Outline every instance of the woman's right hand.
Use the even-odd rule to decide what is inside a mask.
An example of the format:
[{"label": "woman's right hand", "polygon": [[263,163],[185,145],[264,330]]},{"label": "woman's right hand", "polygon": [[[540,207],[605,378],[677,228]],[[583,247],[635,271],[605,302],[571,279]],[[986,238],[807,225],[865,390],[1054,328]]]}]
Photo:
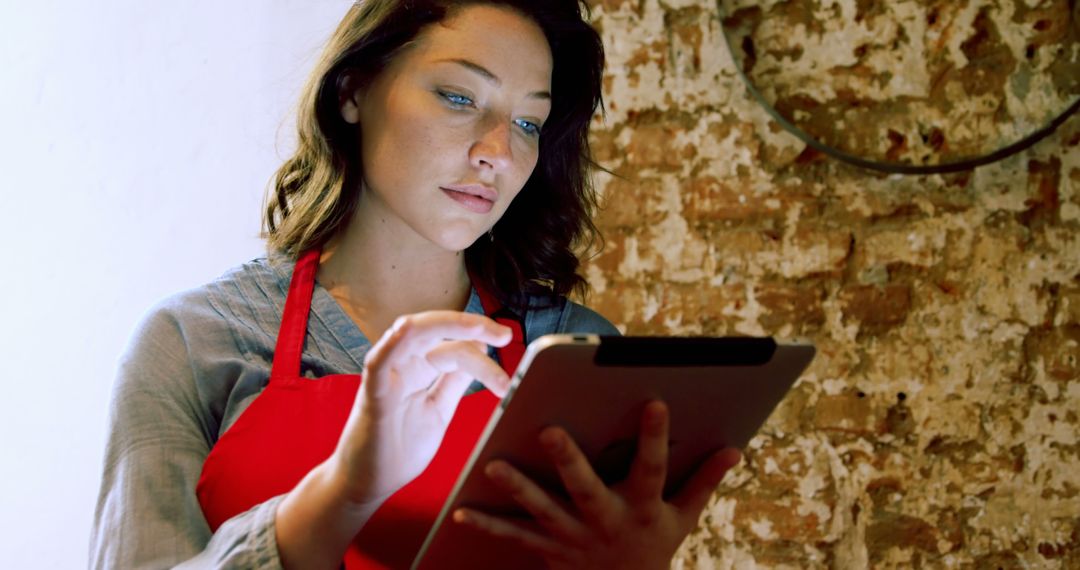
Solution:
[{"label": "woman's right hand", "polygon": [[512,338],[511,330],[482,315],[450,311],[434,311],[400,317],[366,355],[364,377],[335,450],[328,459],[316,467],[280,502],[275,514],[275,535],[282,564],[286,568],[338,568],[346,549],[367,520],[389,496],[420,474],[434,457],[463,394],[474,377],[499,397],[505,396],[510,378],[487,354],[486,345],[505,346]]},{"label": "woman's right hand", "polygon": [[511,342],[512,330],[485,316],[453,311],[432,311],[400,317],[368,352],[362,382],[345,427],[329,464],[347,500],[357,505],[380,503],[421,473],[434,457],[462,396],[474,378],[499,397],[504,397],[509,385],[509,378],[502,368],[488,356],[487,345],[502,347]]}]

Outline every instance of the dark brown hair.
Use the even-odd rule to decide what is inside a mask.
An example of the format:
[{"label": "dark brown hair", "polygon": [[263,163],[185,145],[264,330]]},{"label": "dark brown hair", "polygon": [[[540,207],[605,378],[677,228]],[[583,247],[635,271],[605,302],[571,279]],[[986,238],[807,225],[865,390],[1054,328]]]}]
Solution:
[{"label": "dark brown hair", "polygon": [[493,230],[494,239],[482,237],[466,250],[466,263],[473,277],[505,303],[520,307],[529,293],[564,295],[573,291],[584,292],[585,280],[576,273],[580,263],[575,247],[591,248],[600,238],[591,218],[597,199],[588,174],[595,165],[591,158],[587,131],[595,111],[603,109],[601,90],[604,56],[601,38],[588,23],[589,7],[579,0],[368,0],[355,3],[333,34],[301,97],[298,122],[298,151],[277,170],[265,213],[264,226],[269,248],[294,256],[305,250],[323,245],[347,224],[356,205],[362,177],[355,125],[347,124],[340,115],[339,98],[347,72],[368,82],[382,71],[398,51],[428,26],[446,19],[455,9],[472,4],[503,5],[534,21],[545,34],[553,55],[552,110],[542,130],[537,167]]}]

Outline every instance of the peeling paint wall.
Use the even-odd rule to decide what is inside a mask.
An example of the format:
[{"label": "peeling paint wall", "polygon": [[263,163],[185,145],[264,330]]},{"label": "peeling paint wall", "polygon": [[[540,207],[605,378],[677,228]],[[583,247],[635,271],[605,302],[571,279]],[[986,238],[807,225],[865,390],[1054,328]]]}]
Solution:
[{"label": "peeling paint wall", "polygon": [[[587,302],[630,334],[769,335],[810,338],[820,355],[749,448],[743,465],[731,473],[677,559],[676,568],[1080,568],[1080,117],[1075,117],[1031,150],[970,172],[920,177],[886,176],[827,160],[775,125],[742,85],[722,37],[716,2],[700,0],[594,0],[594,18],[608,48],[607,117],[594,126],[593,143],[599,161],[619,176],[599,176],[605,206],[598,220],[607,247],[585,267],[593,289]],[[1080,93],[1080,49],[1076,2],[1039,0],[742,2],[720,2],[756,47],[752,77],[785,114],[838,147],[881,159],[934,163],[991,150],[1026,134]]]}]

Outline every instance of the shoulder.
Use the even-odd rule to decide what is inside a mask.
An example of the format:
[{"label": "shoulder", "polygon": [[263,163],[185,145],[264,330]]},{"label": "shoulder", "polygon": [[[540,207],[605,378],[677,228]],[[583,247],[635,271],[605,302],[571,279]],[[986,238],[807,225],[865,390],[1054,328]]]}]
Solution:
[{"label": "shoulder", "polygon": [[567,300],[565,305],[562,323],[559,332],[575,332],[605,335],[620,335],[618,329],[607,319],[595,311],[573,301]]},{"label": "shoulder", "polygon": [[[188,415],[200,422],[208,438],[213,439],[218,432],[218,423],[230,398],[257,391],[268,372],[290,272],[283,273],[264,259],[257,259],[232,269],[210,283],[172,295],[160,301],[146,312],[136,328],[120,361],[116,386],[117,402],[129,407],[143,405],[149,401],[164,402],[186,409]],[[235,393],[238,386],[243,387],[242,394]]]},{"label": "shoulder", "polygon": [[281,269],[274,266],[266,259],[260,258],[231,269],[210,283],[169,296],[157,303],[144,314],[134,332],[124,361],[152,366],[163,360],[183,360],[185,364],[197,366],[200,360],[218,353],[243,352],[264,344],[258,337],[273,338],[284,303],[286,284],[282,285]]},{"label": "shoulder", "polygon": [[584,333],[604,335],[619,335],[619,330],[600,314],[576,302],[563,297],[549,298],[531,295],[525,321],[526,330],[529,342],[545,334],[572,333]]},{"label": "shoulder", "polygon": [[[286,297],[291,265],[284,261],[274,262],[266,258],[259,258],[230,269],[218,278],[204,285],[169,296],[152,307],[145,315],[136,336],[173,330],[188,342],[200,344],[218,344],[224,341],[237,341],[236,336],[267,335],[274,336]],[[224,333],[229,333],[230,338],[219,338]]]}]

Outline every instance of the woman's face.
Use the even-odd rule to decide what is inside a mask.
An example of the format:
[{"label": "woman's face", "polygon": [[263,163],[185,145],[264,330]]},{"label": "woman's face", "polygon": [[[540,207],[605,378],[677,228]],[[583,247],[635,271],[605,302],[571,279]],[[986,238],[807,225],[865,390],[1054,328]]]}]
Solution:
[{"label": "woman's face", "polygon": [[511,10],[487,5],[464,7],[442,22],[426,28],[412,45],[404,49],[372,83],[343,100],[341,111],[345,121],[360,125],[364,187],[358,213],[367,224],[377,220],[385,230],[410,232],[449,251],[461,251],[494,226],[538,164],[539,131],[550,111],[552,56],[544,34],[533,21]]}]

